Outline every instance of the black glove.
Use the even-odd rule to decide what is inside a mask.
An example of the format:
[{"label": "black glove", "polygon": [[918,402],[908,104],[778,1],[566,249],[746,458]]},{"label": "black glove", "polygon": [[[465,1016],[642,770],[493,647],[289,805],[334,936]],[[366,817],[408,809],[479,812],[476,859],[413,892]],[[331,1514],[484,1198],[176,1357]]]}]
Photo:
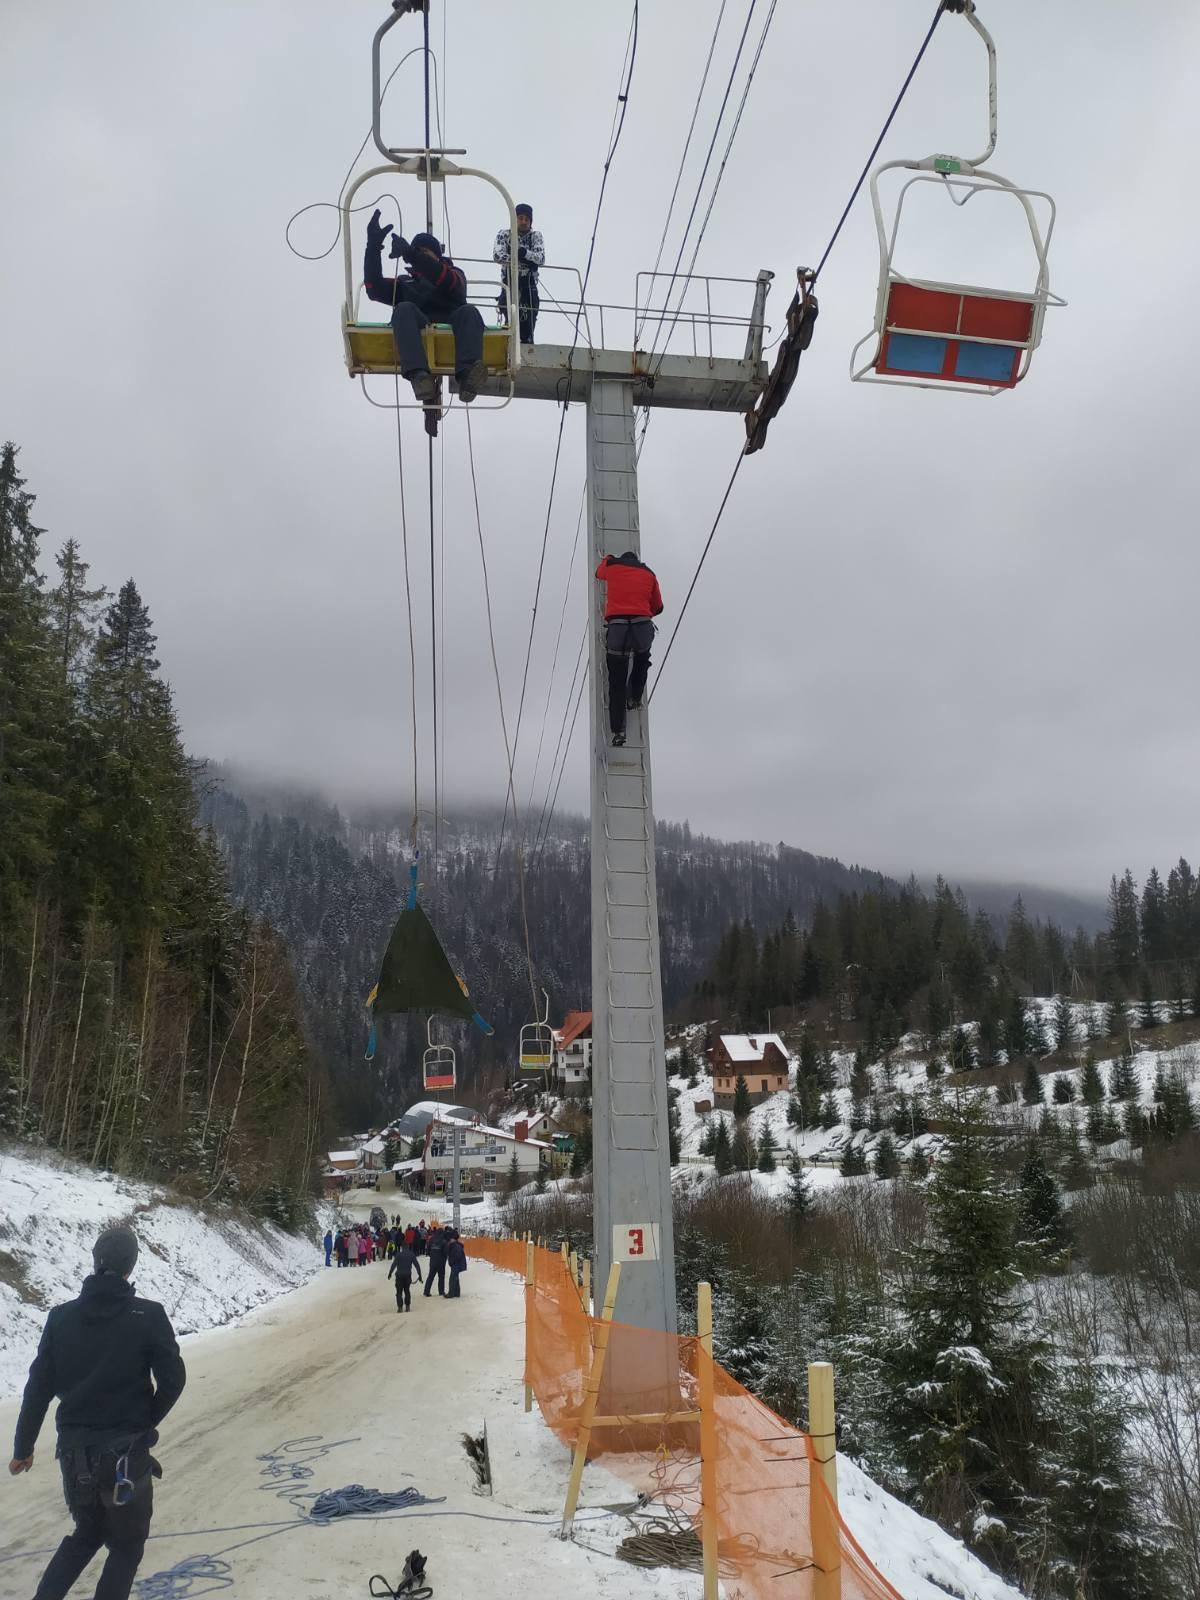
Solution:
[{"label": "black glove", "polygon": [[389,258],[393,260],[403,258],[406,262],[411,260],[411,246],[405,237],[400,234],[393,234],[389,248]]},{"label": "black glove", "polygon": [[519,246],[518,251],[518,258],[520,262],[524,262],[527,257],[527,251],[525,246]]},{"label": "black glove", "polygon": [[384,239],[392,230],[392,224],[380,225],[380,211],[376,208],[367,226],[367,247],[371,249],[381,249]]}]

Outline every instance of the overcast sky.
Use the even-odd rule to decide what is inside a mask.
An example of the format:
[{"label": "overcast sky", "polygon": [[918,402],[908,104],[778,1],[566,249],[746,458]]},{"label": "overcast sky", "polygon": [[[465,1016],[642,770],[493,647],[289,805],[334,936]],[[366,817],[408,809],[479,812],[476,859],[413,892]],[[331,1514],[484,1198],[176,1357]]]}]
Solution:
[{"label": "overcast sky", "polygon": [[[1200,9],[1191,3],[988,1],[1000,64],[998,171],[1058,200],[1051,280],[1070,308],[1052,312],[1028,383],[996,400],[850,384],[849,349],[870,326],[879,258],[864,195],[823,274],[817,336],[764,452],[747,461],[654,704],[656,810],[719,835],[776,839],[887,870],[1007,876],[1094,890],[1128,863],[1136,873],[1198,851],[1197,604],[1196,217],[1188,163],[1200,120]],[[150,608],[190,749],[403,806],[409,786],[408,674],[394,417],[368,405],[341,365],[341,252],[313,265],[287,252],[283,226],[305,202],[332,198],[370,119],[370,38],[386,4],[216,0],[199,7],[102,0],[85,7],[7,0],[0,126],[0,434],[17,440],[50,549],[75,535],[97,578],[114,586],[133,573]],[[929,0],[822,6],[781,0],[697,270],[750,278],[764,265],[777,273],[769,310],[778,328],[797,264],[818,257],[928,22]],[[446,140],[534,205],[550,262],[583,268],[626,37],[628,7],[575,0],[432,0],[437,52],[446,19]],[[645,0],[626,126],[608,186],[589,298],[629,305],[637,271],[652,266],[719,0]],[[445,809],[503,793],[503,766],[461,413],[444,425]],[[473,423],[503,677],[513,722],[559,419],[553,404],[526,402]],[[671,627],[743,435],[738,418],[657,412],[640,465],[643,553],[659,572]],[[946,17],[885,146],[885,156],[979,151],[986,115],[983,49],[961,19]],[[1030,278],[1018,213],[997,220],[934,195],[914,211],[902,267],[1018,289]],[[567,415],[519,771],[522,798],[529,788],[583,481],[583,409]],[[429,701],[429,534],[421,425],[405,414],[422,707]],[[463,181],[449,195],[454,253],[489,256],[497,208]],[[728,0],[693,157],[706,147],[747,3]],[[549,711],[552,746],[583,622],[580,556]],[[419,61],[398,75],[386,120],[395,143],[417,140]],[[584,808],[586,727],[580,727],[559,803]],[[332,239],[332,211],[302,217],[293,240],[313,253]],[[409,233],[421,224],[421,192],[411,181],[364,190],[398,193]],[[628,345],[628,317],[610,314],[607,342]],[[406,19],[390,38],[417,43],[420,23]],[[680,189],[688,204],[700,172],[694,157]],[[428,712],[420,757],[430,771]]]}]

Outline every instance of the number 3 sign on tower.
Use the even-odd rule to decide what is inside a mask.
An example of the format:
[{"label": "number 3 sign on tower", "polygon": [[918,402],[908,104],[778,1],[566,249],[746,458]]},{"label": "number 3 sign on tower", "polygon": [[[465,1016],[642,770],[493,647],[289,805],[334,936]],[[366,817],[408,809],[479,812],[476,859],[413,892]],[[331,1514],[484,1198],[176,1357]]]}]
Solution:
[{"label": "number 3 sign on tower", "polygon": [[656,1261],[659,1257],[659,1224],[647,1223],[626,1223],[613,1225],[613,1262],[626,1263],[644,1261]]}]

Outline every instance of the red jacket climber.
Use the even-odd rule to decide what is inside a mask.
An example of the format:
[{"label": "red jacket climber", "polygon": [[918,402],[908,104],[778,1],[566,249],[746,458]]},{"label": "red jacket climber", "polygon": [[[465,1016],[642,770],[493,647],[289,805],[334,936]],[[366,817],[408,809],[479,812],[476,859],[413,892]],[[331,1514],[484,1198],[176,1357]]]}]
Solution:
[{"label": "red jacket climber", "polygon": [[[604,556],[600,562],[595,576],[607,586],[605,610],[610,722],[613,746],[625,745],[626,711],[640,708],[650,665],[650,652],[655,629],[650,619],[663,611],[663,600],[655,573],[630,550],[618,557]],[[632,671],[628,658],[632,655]]]}]

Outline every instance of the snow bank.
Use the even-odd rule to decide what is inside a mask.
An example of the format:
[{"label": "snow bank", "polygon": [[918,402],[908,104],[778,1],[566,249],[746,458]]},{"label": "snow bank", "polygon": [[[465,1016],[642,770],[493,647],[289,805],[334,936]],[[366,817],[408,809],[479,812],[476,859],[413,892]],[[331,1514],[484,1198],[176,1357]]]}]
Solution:
[{"label": "snow bank", "polygon": [[845,1456],[838,1456],[838,1493],[840,1513],[864,1552],[906,1600],[945,1600],[948,1595],[965,1600],[1022,1600],[1022,1593],[995,1575],[958,1540],[883,1490]]},{"label": "snow bank", "polygon": [[159,1187],[135,1182],[64,1161],[27,1147],[11,1146],[0,1152],[0,1396],[21,1391],[49,1306],[74,1297],[84,1276],[91,1271],[91,1246],[103,1227],[126,1223],[134,1227],[142,1248],[133,1278],[139,1294],[163,1303],[178,1333],[188,1334],[226,1322],[303,1282],[322,1261],[315,1239],[297,1238],[266,1222],[252,1222],[223,1211],[201,1212]]}]

